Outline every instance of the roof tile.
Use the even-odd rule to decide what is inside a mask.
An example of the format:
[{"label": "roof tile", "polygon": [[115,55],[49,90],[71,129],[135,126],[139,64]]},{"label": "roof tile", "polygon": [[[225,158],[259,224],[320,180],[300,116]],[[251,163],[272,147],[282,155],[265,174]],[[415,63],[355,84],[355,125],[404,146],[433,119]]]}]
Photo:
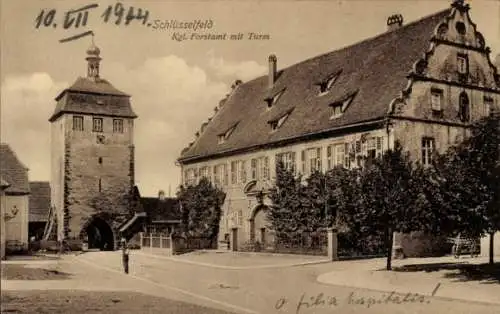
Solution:
[{"label": "roof tile", "polygon": [[15,153],[8,144],[1,143],[0,146],[0,175],[4,181],[11,185],[4,191],[7,193],[24,193],[28,194],[29,192],[28,170],[20,161]]}]

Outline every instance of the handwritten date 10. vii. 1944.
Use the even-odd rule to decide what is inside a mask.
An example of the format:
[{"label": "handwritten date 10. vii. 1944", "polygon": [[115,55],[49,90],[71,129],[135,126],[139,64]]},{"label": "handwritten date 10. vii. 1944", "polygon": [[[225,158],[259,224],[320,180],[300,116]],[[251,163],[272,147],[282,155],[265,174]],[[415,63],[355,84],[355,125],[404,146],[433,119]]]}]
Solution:
[{"label": "handwritten date 10. vii. 1944", "polygon": [[[114,20],[115,25],[128,25],[133,21],[140,21],[142,25],[151,26],[151,23],[148,23],[149,19],[149,11],[142,8],[135,8],[132,6],[126,6],[119,2],[113,5],[108,5],[100,16],[103,22],[107,23]],[[64,17],[62,21],[62,26],[64,30],[75,28],[86,27],[89,18],[89,14],[100,6],[96,3],[92,4],[86,5],[77,9],[73,9],[63,13]],[[35,19],[35,28],[38,29],[41,27],[48,27],[57,28],[58,26],[56,15],[57,15],[56,9],[46,10],[42,9]],[[90,30],[67,38],[61,39],[60,42],[64,42],[74,40],[94,33]]]},{"label": "handwritten date 10. vii. 1944", "polygon": [[[309,296],[304,292],[297,303],[291,303],[291,305],[297,314],[308,309],[323,308],[333,308],[341,305],[356,306],[362,306],[368,308],[376,305],[389,304],[402,304],[415,303],[426,304],[430,302],[422,295],[414,293],[407,293],[405,296],[399,295],[394,292],[377,297],[357,295],[353,292],[351,292],[346,299],[341,299],[335,296],[326,295],[323,293]],[[286,306],[290,301],[286,298],[280,298],[275,304],[275,310],[285,310],[290,311],[291,309]]]}]

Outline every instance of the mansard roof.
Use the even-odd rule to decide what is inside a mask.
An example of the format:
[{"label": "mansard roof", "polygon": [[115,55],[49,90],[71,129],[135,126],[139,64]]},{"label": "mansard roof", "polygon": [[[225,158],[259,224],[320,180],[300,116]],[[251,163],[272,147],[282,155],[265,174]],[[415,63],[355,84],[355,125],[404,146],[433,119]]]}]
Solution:
[{"label": "mansard roof", "polygon": [[[66,91],[72,91],[88,93],[93,93],[106,95],[125,96],[129,96],[129,95],[121,91],[116,88],[108,81],[104,79],[100,78],[95,79],[83,77],[79,77],[70,87],[65,90]],[[64,90],[56,99],[57,101],[61,97],[64,92]]]},{"label": "mansard roof", "polygon": [[[181,152],[180,162],[188,162],[225,153],[236,152],[327,132],[363,123],[383,120],[388,113],[390,103],[401,94],[408,82],[407,77],[415,62],[419,60],[430,47],[430,40],[436,28],[451,12],[450,8],[347,47],[306,60],[279,71],[273,87],[269,89],[267,75],[237,85],[194,143]],[[353,94],[355,95],[347,110],[339,118],[331,119],[330,105],[340,101]],[[283,125],[272,133],[267,121],[291,109],[294,110]],[[327,94],[321,94],[318,82],[323,82],[337,73],[338,77]],[[238,125],[224,142],[219,144],[216,137],[238,120]],[[283,90],[285,91],[269,109],[265,100]]]},{"label": "mansard roof", "polygon": [[4,181],[10,185],[5,191],[6,194],[12,193],[21,194],[28,194],[30,190],[29,186],[28,175],[28,168],[26,168],[18,158],[15,152],[11,148],[8,144],[1,143],[0,146],[0,175],[2,179],[2,186]]},{"label": "mansard roof", "polygon": [[[133,111],[130,104],[129,95],[115,88],[111,83],[104,79],[100,78],[89,78],[79,77],[74,84],[64,90],[55,98],[57,105],[55,110],[49,121],[55,121],[62,113],[79,113],[86,114],[107,115],[134,118],[138,117]],[[105,98],[104,103],[99,103],[96,97]]]}]

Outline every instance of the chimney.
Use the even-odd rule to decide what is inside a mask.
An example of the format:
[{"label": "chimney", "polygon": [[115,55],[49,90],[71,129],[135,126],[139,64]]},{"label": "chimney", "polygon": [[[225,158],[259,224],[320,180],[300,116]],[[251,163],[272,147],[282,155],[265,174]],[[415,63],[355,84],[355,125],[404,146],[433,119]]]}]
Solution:
[{"label": "chimney", "polygon": [[403,16],[400,14],[396,14],[388,17],[387,22],[387,31],[391,31],[395,30],[399,28],[403,25]]},{"label": "chimney", "polygon": [[272,55],[269,56],[269,71],[268,76],[269,88],[272,88],[274,85],[276,79],[277,65],[277,60],[276,56],[272,54]]}]

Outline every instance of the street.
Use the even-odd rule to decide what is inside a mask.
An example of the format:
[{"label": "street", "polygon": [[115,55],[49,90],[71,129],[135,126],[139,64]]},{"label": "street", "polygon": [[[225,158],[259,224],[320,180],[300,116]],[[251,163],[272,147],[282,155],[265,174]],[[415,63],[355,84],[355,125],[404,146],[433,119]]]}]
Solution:
[{"label": "street", "polygon": [[[413,294],[400,294],[324,284],[317,282],[317,276],[335,270],[336,263],[277,268],[223,269],[179,262],[131,253],[130,275],[124,275],[119,252],[93,252],[71,257],[65,257],[58,267],[74,275],[70,281],[74,281],[72,289],[102,291],[131,291],[182,302],[188,304],[236,313],[382,313],[498,313],[500,309],[498,305],[447,299]],[[182,312],[169,312],[169,308],[163,308],[159,313],[204,313],[203,307],[198,310],[192,307]],[[57,284],[51,283],[52,289],[58,289]],[[39,289],[48,288],[41,285]],[[158,313],[153,310],[148,313]]]}]

